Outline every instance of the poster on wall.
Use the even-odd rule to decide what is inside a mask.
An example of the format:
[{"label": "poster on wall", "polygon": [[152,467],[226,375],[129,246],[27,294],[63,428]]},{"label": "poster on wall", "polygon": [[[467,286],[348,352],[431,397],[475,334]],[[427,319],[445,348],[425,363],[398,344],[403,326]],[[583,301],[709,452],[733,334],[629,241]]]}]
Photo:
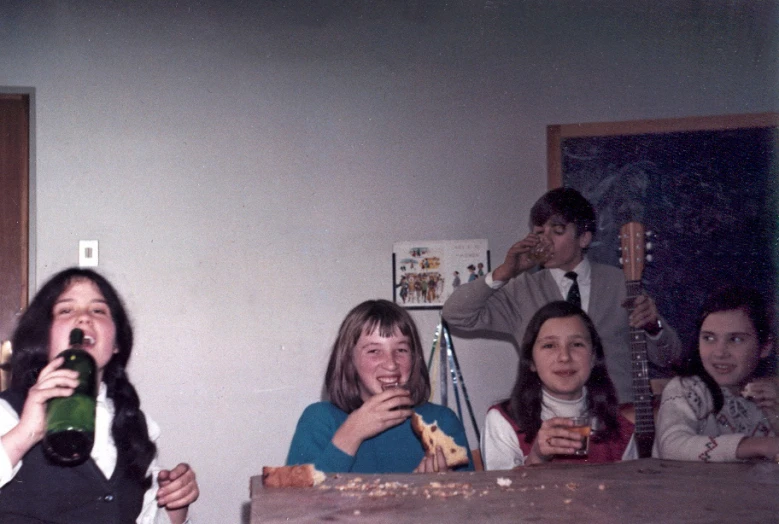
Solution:
[{"label": "poster on wall", "polygon": [[486,239],[472,239],[468,240],[422,241],[405,241],[393,243],[393,295],[395,303],[410,309],[441,308],[448,297],[458,286],[484,276],[490,271],[489,253]]}]

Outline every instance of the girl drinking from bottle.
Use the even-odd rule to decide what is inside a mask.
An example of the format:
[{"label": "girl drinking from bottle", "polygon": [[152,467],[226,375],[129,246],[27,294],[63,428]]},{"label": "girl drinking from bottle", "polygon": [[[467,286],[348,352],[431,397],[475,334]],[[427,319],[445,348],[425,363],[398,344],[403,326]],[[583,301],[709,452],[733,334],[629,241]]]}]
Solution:
[{"label": "girl drinking from bottle", "polygon": [[[120,297],[106,279],[91,270],[72,268],[55,275],[42,287],[20,319],[12,339],[12,383],[10,389],[0,395],[0,523],[42,522],[77,523],[133,522],[147,524],[162,522],[181,523],[187,520],[188,506],[197,499],[199,493],[193,470],[186,464],[180,464],[171,470],[163,470],[156,464],[156,441],[160,429],[142,413],[138,396],[125,371],[133,346],[133,331]],[[47,400],[72,395],[78,384],[78,372],[60,368],[64,361],[58,354],[69,347],[69,334],[75,327],[84,331],[83,347],[95,360],[99,384],[95,417],[94,445],[89,460],[77,466],[57,466],[45,456],[41,442],[46,429]]]},{"label": "girl drinking from bottle", "polygon": [[[601,341],[589,316],[576,306],[562,300],[542,306],[531,319],[523,338],[516,381],[510,397],[488,410],[482,441],[483,460],[487,470],[502,470],[551,461],[570,460],[583,463],[594,463],[633,459],[638,457],[633,435],[633,424],[619,414],[615,390],[607,374]],[[580,424],[572,419],[584,416],[589,423],[590,436],[589,443],[574,427]]]},{"label": "girl drinking from bottle", "polygon": [[[430,392],[430,383],[417,328],[407,311],[394,303],[384,300],[370,300],[360,304],[350,311],[342,323],[332,349],[324,383],[330,401],[312,404],[304,410],[292,440],[287,460],[288,465],[312,463],[323,472],[401,473],[443,471],[449,469],[440,449],[427,456],[411,427],[410,416],[416,411],[428,424],[437,421],[439,428],[464,447],[467,443],[462,423],[450,409],[427,402]],[[457,469],[472,470],[470,459],[469,464]]]},{"label": "girl drinking from bottle", "polygon": [[671,380],[664,390],[659,411],[653,455],[664,459],[722,462],[759,458],[779,460],[779,416],[777,412],[777,387],[772,378],[763,376],[772,368],[773,338],[767,301],[754,289],[731,286],[714,293],[705,301],[697,322],[697,346],[689,366],[682,375]]}]

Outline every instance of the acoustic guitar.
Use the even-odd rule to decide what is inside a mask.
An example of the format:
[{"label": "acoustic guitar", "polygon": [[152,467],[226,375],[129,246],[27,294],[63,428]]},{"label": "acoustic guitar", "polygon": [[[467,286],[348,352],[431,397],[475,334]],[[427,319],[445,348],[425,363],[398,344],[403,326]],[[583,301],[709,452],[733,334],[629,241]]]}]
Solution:
[{"label": "acoustic guitar", "polygon": [[[623,414],[635,423],[635,437],[640,459],[650,457],[655,433],[653,395],[649,377],[646,334],[643,329],[630,327],[630,351],[631,349],[633,403],[622,407]],[[631,301],[642,294],[641,280],[646,257],[646,235],[643,225],[637,222],[630,222],[621,227],[620,232],[621,256],[620,260],[626,280],[627,296]]]}]

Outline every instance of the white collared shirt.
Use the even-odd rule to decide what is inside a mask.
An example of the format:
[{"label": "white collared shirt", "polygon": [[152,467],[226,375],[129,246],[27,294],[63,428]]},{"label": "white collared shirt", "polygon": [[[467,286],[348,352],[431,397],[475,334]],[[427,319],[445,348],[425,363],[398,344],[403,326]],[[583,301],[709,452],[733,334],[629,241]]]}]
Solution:
[{"label": "white collared shirt", "polygon": [[[585,256],[580,263],[572,270],[577,274],[577,279],[581,300],[581,306],[584,311],[588,312],[591,287],[591,264]],[[563,298],[567,297],[569,291],[573,284],[573,280],[565,276],[568,271],[557,268],[550,268],[549,271],[557,284],[561,292]]]},{"label": "white collared shirt", "polygon": [[[591,264],[585,255],[582,260],[573,270],[577,275],[577,280],[580,292],[582,309],[587,313],[590,299],[591,283]],[[547,269],[557,284],[563,298],[567,297],[568,292],[574,282],[565,276],[567,271],[557,268]],[[485,277],[485,283],[493,289],[497,290],[504,286],[507,282],[494,280],[491,271]]]}]

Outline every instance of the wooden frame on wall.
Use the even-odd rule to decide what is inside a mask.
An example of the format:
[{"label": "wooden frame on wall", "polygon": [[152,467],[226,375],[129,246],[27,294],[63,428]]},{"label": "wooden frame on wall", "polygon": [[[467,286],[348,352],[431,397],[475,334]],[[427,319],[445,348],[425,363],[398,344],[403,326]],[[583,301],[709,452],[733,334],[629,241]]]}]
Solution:
[{"label": "wooden frame on wall", "polygon": [[30,276],[30,231],[31,107],[31,93],[0,92],[0,344],[0,390],[6,389],[10,381],[10,339],[19,316],[27,306],[29,296]]},{"label": "wooden frame on wall", "polygon": [[694,334],[694,318],[706,294],[724,283],[738,283],[755,286],[773,299],[777,299],[777,276],[779,268],[779,113],[753,114],[547,126],[548,187],[570,186],[579,190],[593,203],[598,214],[598,231],[588,255],[595,261],[618,265],[618,228],[627,221],[638,221],[654,232],[654,260],[644,273],[644,287],[655,299],[661,312],[674,326],[688,346]]},{"label": "wooden frame on wall", "polygon": [[702,131],[713,131],[718,132],[743,128],[779,127],[779,113],[757,113],[755,114],[727,115],[670,119],[664,119],[555,125],[547,125],[548,173],[548,185],[549,189],[563,186],[562,155],[562,144],[566,139],[575,138],[653,134],[680,133]]}]

